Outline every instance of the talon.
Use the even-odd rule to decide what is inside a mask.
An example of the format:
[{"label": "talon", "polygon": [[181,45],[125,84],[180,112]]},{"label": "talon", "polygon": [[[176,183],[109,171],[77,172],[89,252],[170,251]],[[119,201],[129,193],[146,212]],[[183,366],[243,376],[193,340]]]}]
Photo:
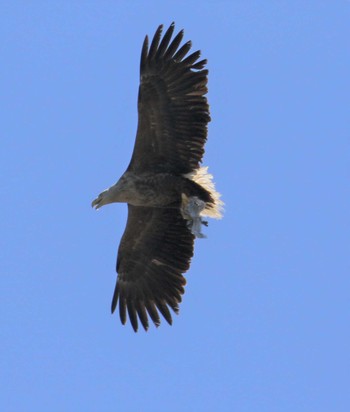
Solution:
[{"label": "talon", "polygon": [[206,226],[209,224],[205,221],[203,221],[200,215],[201,211],[204,210],[206,205],[204,201],[201,200],[197,197],[188,197],[184,194],[182,194],[182,203],[181,210],[183,218],[187,220],[187,227],[191,230],[192,234],[199,238],[204,238],[205,236],[201,231],[201,226],[202,224]]}]

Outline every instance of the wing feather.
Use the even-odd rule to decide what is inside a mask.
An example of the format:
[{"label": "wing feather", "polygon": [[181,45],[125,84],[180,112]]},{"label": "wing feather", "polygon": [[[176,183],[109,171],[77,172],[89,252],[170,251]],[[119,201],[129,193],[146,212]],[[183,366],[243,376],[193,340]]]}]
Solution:
[{"label": "wing feather", "polygon": [[166,304],[163,300],[158,300],[157,303],[157,307],[169,325],[172,325],[172,319],[171,314]]},{"label": "wing feather", "polygon": [[158,50],[156,56],[158,58],[162,57],[164,54],[168,46],[172,36],[175,27],[174,23],[172,23],[163,37],[163,38],[158,48]]},{"label": "wing feather", "polygon": [[131,298],[127,300],[127,309],[130,321],[134,330],[137,331],[138,327],[138,322],[135,304]]},{"label": "wing feather", "polygon": [[160,25],[157,30],[153,38],[148,55],[148,59],[150,60],[154,59],[155,56],[159,45],[160,40],[163,27],[164,26]]},{"label": "wing feather", "polygon": [[184,35],[184,31],[182,29],[175,37],[167,50],[164,55],[165,60],[167,60],[171,58],[174,54],[178,48],[182,40]]},{"label": "wing feather", "polygon": [[138,129],[132,158],[127,170],[139,173],[147,172],[185,174],[198,168],[204,153],[204,147],[207,137],[207,125],[210,120],[209,107],[206,99],[208,70],[204,69],[207,60],[198,61],[200,57],[200,51],[196,51],[188,55],[191,48],[191,40],[180,46],[183,36],[182,30],[172,39],[175,27],[173,22],[162,37],[163,25],[159,26],[148,49],[148,36],[144,41],[141,54],[140,73],[140,82],[138,102]]},{"label": "wing feather", "polygon": [[[157,310],[153,301],[146,301],[145,304],[145,306],[149,315],[156,326],[157,328],[160,324],[160,319]],[[144,329],[147,330],[147,328]]]},{"label": "wing feather", "polygon": [[192,42],[190,41],[188,41],[177,51],[173,58],[174,59],[176,63],[180,63],[186,54],[188,53],[192,46]]},{"label": "wing feather", "polygon": [[178,209],[169,209],[140,207],[128,205],[128,218],[127,225],[120,244],[118,252],[117,264],[118,278],[112,302],[112,314],[119,304],[120,321],[125,324],[128,316],[134,331],[138,330],[138,319],[144,328],[148,330],[148,314],[156,326],[160,325],[159,311],[168,323],[173,323],[169,307],[177,314],[186,282],[182,274],[188,270],[193,251],[194,236],[188,228]]}]

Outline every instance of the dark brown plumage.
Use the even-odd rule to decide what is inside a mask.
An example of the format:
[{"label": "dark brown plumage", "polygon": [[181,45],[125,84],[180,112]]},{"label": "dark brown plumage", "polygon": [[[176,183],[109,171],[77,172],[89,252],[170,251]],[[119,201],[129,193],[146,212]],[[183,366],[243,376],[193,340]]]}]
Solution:
[{"label": "dark brown plumage", "polygon": [[122,323],[126,322],[126,310],[128,313],[134,330],[138,329],[137,313],[144,328],[148,328],[146,309],[157,326],[160,322],[157,310],[158,309],[170,325],[172,321],[167,305],[177,313],[181,296],[184,292],[185,279],[182,275],[189,267],[189,263],[193,253],[194,236],[188,228],[179,211],[165,208],[136,207],[129,205],[127,226],[119,247],[117,265],[118,279],[112,303],[112,312],[114,312],[119,299],[119,310]]},{"label": "dark brown plumage", "polygon": [[206,98],[208,70],[203,70],[206,60],[197,61],[201,53],[197,51],[186,57],[191,47],[191,41],[187,42],[178,50],[179,45],[183,37],[183,31],[179,32],[171,42],[171,37],[174,31],[174,22],[166,32],[161,42],[160,41],[163,26],[159,25],[148,52],[148,37],[146,37],[142,48],[140,70],[140,82],[138,102],[138,113],[139,117],[136,141],[131,161],[127,170],[139,173],[145,171],[174,173],[178,175],[188,173],[197,168],[203,156],[207,133],[207,124],[210,120],[208,103]]},{"label": "dark brown plumage", "polygon": [[142,47],[140,71],[140,83],[138,101],[138,124],[136,140],[131,160],[127,170],[116,184],[103,192],[91,204],[97,208],[109,203],[118,202],[128,202],[128,221],[118,250],[117,267],[118,276],[111,308],[113,313],[118,305],[121,322],[125,324],[128,316],[135,332],[140,321],[146,331],[149,326],[149,316],[157,327],[160,323],[159,312],[171,325],[172,319],[169,307],[177,314],[184,290],[185,280],[182,274],[188,270],[193,253],[194,237],[203,237],[200,229],[202,224],[201,216],[221,217],[220,210],[221,202],[206,168],[199,168],[207,136],[207,125],[210,120],[208,103],[206,98],[208,70],[203,69],[207,60],[198,61],[200,54],[199,50],[189,55],[191,41],[179,47],[184,35],[182,30],[172,39],[174,28],[173,22],[161,39],[163,25],[159,26],[149,48],[147,35]]}]

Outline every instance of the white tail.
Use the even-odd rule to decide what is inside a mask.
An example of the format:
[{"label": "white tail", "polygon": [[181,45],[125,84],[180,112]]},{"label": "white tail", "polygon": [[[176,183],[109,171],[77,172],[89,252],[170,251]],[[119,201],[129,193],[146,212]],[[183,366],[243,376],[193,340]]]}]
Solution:
[{"label": "white tail", "polygon": [[213,177],[208,171],[208,167],[201,167],[189,173],[184,175],[187,178],[192,180],[201,186],[210,193],[214,201],[214,205],[206,207],[201,211],[200,216],[206,216],[217,219],[221,219],[223,211],[224,204],[220,197],[222,195],[215,190],[215,186],[213,181]]}]

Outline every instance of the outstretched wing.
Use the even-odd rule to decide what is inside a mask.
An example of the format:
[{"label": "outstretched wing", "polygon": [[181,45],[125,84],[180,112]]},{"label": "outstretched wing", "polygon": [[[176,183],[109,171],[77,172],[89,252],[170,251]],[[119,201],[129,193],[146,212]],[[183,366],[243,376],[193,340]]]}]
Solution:
[{"label": "outstretched wing", "polygon": [[138,101],[138,129],[132,158],[128,169],[137,172],[170,172],[178,174],[189,173],[198,167],[204,153],[204,146],[207,136],[207,125],[210,120],[208,103],[206,98],[208,70],[202,70],[207,61],[203,60],[199,61],[200,51],[187,55],[191,48],[190,40],[179,49],[183,36],[182,30],[170,41],[175,28],[173,22],[161,40],[162,25],[158,27],[149,49],[147,35],[142,48],[140,71],[140,83]]},{"label": "outstretched wing", "polygon": [[119,309],[121,322],[125,325],[128,313],[133,329],[137,331],[139,318],[145,330],[149,329],[148,314],[157,327],[160,323],[158,310],[169,324],[173,323],[168,306],[177,313],[186,281],[182,274],[188,270],[193,252],[194,237],[177,209],[170,209],[139,207],[128,204],[128,216],[127,225],[118,250],[117,267],[118,277],[112,303],[112,313],[114,312],[119,300]]}]

